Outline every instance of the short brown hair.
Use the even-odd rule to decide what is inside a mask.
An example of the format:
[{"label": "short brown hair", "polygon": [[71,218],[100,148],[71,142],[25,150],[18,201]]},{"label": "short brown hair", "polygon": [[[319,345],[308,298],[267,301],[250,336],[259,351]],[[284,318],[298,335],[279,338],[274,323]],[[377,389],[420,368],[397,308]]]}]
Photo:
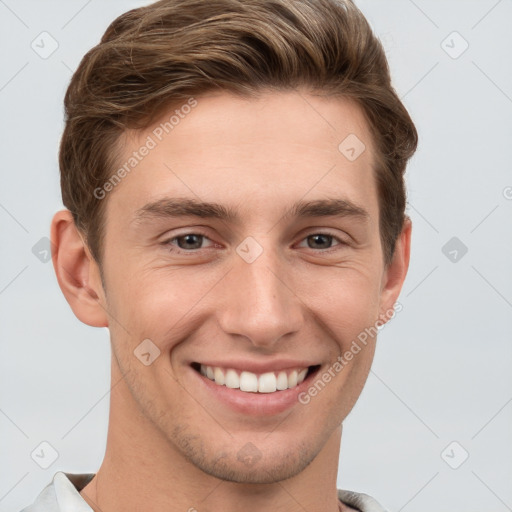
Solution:
[{"label": "short brown hair", "polygon": [[153,4],[126,12],[111,23],[99,43],[85,55],[72,78],[65,97],[65,127],[61,141],[59,158],[63,203],[72,213],[76,225],[83,234],[96,261],[101,262],[104,201],[98,200],[93,191],[107,181],[116,168],[116,143],[126,129],[145,129],[169,106],[212,91],[224,90],[249,97],[265,90],[291,90],[302,87],[325,96],[350,98],[360,105],[369,124],[377,153],[376,176],[379,197],[380,231],[385,263],[389,263],[404,222],[406,197],[404,174],[407,162],[417,148],[417,133],[411,118],[391,85],[388,63],[382,46],[359,9],[349,0],[161,0]]}]

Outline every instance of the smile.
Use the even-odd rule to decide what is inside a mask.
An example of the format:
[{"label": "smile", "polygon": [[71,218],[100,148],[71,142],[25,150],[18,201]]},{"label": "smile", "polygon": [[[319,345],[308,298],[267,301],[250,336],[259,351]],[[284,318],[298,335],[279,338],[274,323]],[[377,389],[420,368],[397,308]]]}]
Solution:
[{"label": "smile", "polygon": [[224,368],[216,366],[210,366],[203,364],[195,363],[191,366],[202,375],[212,381],[219,386],[222,386],[248,393],[273,393],[294,388],[303,382],[309,374],[317,370],[320,365],[284,369],[277,371],[270,371],[263,373],[255,373],[248,371],[229,368]]}]

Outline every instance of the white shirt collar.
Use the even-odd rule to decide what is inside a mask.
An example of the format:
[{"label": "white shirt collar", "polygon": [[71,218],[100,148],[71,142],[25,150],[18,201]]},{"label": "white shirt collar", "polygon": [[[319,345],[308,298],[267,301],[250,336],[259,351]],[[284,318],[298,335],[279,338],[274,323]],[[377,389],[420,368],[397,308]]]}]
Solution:
[{"label": "white shirt collar", "polygon": [[[91,473],[77,474],[60,472],[55,473],[52,482],[46,486],[38,496],[33,504],[25,508],[20,512],[64,512],[70,510],[74,512],[94,512],[80,494],[80,492],[95,475]],[[363,512],[386,512],[384,508],[375,500],[366,494],[345,490],[338,490],[338,497],[343,503]]]}]

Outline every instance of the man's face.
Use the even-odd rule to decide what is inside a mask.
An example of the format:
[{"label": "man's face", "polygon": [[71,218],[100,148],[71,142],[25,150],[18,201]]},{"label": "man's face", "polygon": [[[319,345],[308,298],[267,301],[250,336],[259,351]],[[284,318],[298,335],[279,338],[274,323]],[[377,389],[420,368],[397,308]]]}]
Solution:
[{"label": "man's face", "polygon": [[[167,440],[168,446],[204,472],[229,481],[270,482],[298,474],[312,461],[353,407],[367,378],[376,341],[369,337],[359,352],[307,402],[299,399],[315,384],[351,346],[353,341],[392,307],[397,294],[385,293],[386,276],[379,233],[379,215],[372,144],[368,127],[358,106],[340,99],[323,99],[293,92],[263,94],[259,99],[240,99],[228,94],[198,97],[196,106],[167,134],[157,127],[174,113],[169,112],[144,133],[127,133],[120,166],[152,138],[155,145],[105,199],[107,203],[103,266],[106,301],[115,362],[126,377],[125,411],[136,410],[126,421],[144,421]],[[215,204],[234,216],[221,218],[207,208],[205,217],[174,209],[177,199]],[[133,353],[145,339],[159,348],[160,355],[147,366]],[[352,151],[342,153],[337,146],[352,133],[367,147],[354,161]],[[338,201],[339,211],[295,210],[295,205],[327,200]],[[219,382],[227,378],[230,386],[261,386],[261,392],[243,391],[212,381],[212,372]],[[140,357],[147,363],[153,355]]]}]

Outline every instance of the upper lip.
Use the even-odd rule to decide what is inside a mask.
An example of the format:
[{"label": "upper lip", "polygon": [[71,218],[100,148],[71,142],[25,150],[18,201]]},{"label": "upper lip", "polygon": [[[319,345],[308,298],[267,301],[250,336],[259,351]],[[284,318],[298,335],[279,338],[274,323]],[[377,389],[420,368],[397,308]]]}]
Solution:
[{"label": "upper lip", "polygon": [[238,360],[223,361],[219,360],[195,361],[195,363],[213,367],[218,367],[226,369],[233,369],[241,371],[247,371],[258,374],[300,368],[307,368],[316,364],[314,363],[302,360],[286,359],[277,359],[265,361],[243,360]]}]

